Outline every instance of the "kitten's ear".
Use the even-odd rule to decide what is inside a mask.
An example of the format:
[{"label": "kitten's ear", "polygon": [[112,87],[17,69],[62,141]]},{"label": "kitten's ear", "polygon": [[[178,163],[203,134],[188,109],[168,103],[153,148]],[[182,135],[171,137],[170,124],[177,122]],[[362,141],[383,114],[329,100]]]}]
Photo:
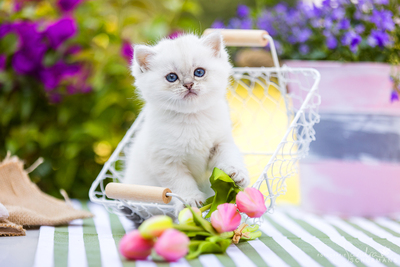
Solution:
[{"label": "kitten's ear", "polygon": [[155,54],[155,53],[152,48],[144,45],[135,45],[134,48],[134,59],[139,65],[141,70],[149,70],[150,61],[151,59]]},{"label": "kitten's ear", "polygon": [[220,57],[221,53],[221,51],[223,48],[223,43],[222,36],[219,32],[215,31],[217,32],[213,32],[203,37],[202,38],[202,42],[213,49],[214,53],[214,54],[216,57]]}]

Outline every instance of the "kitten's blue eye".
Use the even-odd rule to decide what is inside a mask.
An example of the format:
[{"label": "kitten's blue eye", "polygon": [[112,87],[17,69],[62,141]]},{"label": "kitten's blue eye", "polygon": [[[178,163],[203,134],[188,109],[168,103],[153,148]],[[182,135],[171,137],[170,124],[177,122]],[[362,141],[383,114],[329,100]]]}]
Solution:
[{"label": "kitten's blue eye", "polygon": [[175,82],[178,78],[178,76],[174,73],[169,73],[166,77],[167,81],[171,82]]},{"label": "kitten's blue eye", "polygon": [[194,75],[198,77],[200,77],[204,76],[205,72],[205,70],[201,68],[197,68],[194,72]]}]

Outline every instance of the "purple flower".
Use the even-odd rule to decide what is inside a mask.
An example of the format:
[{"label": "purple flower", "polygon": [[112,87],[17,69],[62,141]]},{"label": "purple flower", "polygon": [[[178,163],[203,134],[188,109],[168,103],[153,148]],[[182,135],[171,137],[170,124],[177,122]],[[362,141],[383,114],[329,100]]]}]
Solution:
[{"label": "purple flower", "polygon": [[47,91],[51,91],[55,89],[63,79],[74,75],[80,72],[81,68],[79,65],[68,65],[62,61],[57,62],[57,63],[50,67],[44,68],[40,73],[40,78],[44,85]]},{"label": "purple flower", "polygon": [[0,53],[0,71],[3,71],[5,69],[6,65],[6,55],[1,55]]},{"label": "purple flower", "polygon": [[37,66],[38,65],[34,58],[32,58],[30,53],[26,51],[22,50],[17,52],[13,55],[12,61],[12,65],[15,71],[20,74],[29,74],[33,73]]},{"label": "purple flower", "polygon": [[175,39],[181,35],[183,34],[183,32],[179,30],[176,30],[174,31],[168,35],[168,38],[171,39]]},{"label": "purple flower", "polygon": [[337,41],[335,37],[333,36],[328,36],[326,40],[326,45],[330,50],[331,48],[331,50],[336,48],[337,46]]},{"label": "purple flower", "polygon": [[374,0],[374,3],[380,5],[388,5],[389,4],[389,0]]},{"label": "purple flower", "polygon": [[225,27],[224,23],[220,20],[215,20],[211,26],[211,28],[218,28],[216,29],[221,28],[225,28]]},{"label": "purple flower", "polygon": [[13,28],[12,24],[4,23],[5,24],[1,24],[0,27],[0,38],[1,38],[13,30]]},{"label": "purple flower", "polygon": [[252,29],[253,26],[253,22],[251,18],[246,18],[242,20],[241,23],[241,29]]},{"label": "purple flower", "polygon": [[57,3],[57,4],[61,11],[66,12],[72,11],[81,1],[82,0],[58,0]]},{"label": "purple flower", "polygon": [[63,18],[48,27],[46,31],[46,35],[48,38],[50,42],[51,47],[55,49],[61,44],[68,39],[75,35],[77,28],[75,21],[71,18]]},{"label": "purple flower", "polygon": [[130,65],[131,62],[133,57],[133,53],[134,51],[133,47],[131,43],[127,41],[124,41],[121,48],[121,54]]},{"label": "purple flower", "polygon": [[245,18],[245,17],[249,16],[250,12],[250,9],[245,5],[238,5],[237,10],[237,16],[241,18]]},{"label": "purple flower", "polygon": [[372,47],[376,47],[377,45],[381,48],[383,48],[387,46],[392,45],[392,41],[389,34],[387,32],[383,31],[376,30],[372,29],[371,33],[367,40],[369,45]]},{"label": "purple flower", "polygon": [[399,101],[399,96],[397,91],[395,90],[393,90],[391,94],[391,98],[390,99],[391,103],[396,102],[394,101]]},{"label": "purple flower", "polygon": [[338,26],[340,30],[346,30],[350,28],[350,20],[346,18],[344,19],[343,19],[339,22]]},{"label": "purple flower", "polygon": [[286,4],[281,2],[277,4],[274,9],[275,9],[276,12],[279,13],[283,14],[287,12],[288,8]]},{"label": "purple flower", "polygon": [[311,36],[312,35],[312,31],[308,28],[305,28],[300,30],[296,33],[297,39],[297,41],[300,43],[306,42]]},{"label": "purple flower", "polygon": [[233,18],[229,20],[228,27],[230,29],[240,29],[242,24],[240,19],[238,18]]},{"label": "purple flower", "polygon": [[358,34],[362,34],[365,30],[365,26],[361,24],[357,25],[354,27],[355,32]]},{"label": "purple flower", "polygon": [[345,34],[342,38],[342,44],[348,46],[349,46],[350,50],[354,53],[357,51],[358,47],[359,44],[362,40],[361,36],[357,34],[353,31],[348,31],[350,32],[346,32]]},{"label": "purple flower", "polygon": [[373,10],[372,14],[370,18],[370,21],[375,24],[377,28],[383,30],[387,30],[391,31],[394,30],[395,26],[395,24],[392,17],[393,17],[393,13],[391,11],[387,10]]},{"label": "purple flower", "polygon": [[259,29],[261,29],[265,30],[272,36],[276,36],[278,32],[277,31],[274,27],[273,24],[274,19],[271,14],[270,12],[265,11],[261,14],[263,15],[259,17],[256,24]]},{"label": "purple flower", "polygon": [[345,15],[345,10],[339,7],[338,7],[334,9],[333,10],[331,15],[333,20],[338,20],[338,21],[343,19]]},{"label": "purple flower", "polygon": [[300,53],[304,55],[309,53],[309,48],[306,44],[302,44],[301,46],[300,44],[299,51]]}]

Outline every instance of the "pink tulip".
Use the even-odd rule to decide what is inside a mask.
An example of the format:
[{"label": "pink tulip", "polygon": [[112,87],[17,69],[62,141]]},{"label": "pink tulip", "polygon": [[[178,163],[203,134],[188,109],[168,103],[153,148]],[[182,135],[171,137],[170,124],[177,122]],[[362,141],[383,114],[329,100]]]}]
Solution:
[{"label": "pink tulip", "polygon": [[159,237],[155,245],[155,249],[156,253],[168,261],[175,261],[185,256],[188,252],[189,238],[183,233],[177,230],[173,229],[168,229]]},{"label": "pink tulip", "polygon": [[235,230],[239,225],[241,221],[241,216],[236,207],[234,204],[225,203],[218,206],[216,210],[211,214],[211,223],[214,228],[220,233],[231,231]]},{"label": "pink tulip", "polygon": [[238,193],[236,197],[236,201],[237,207],[238,208],[240,212],[242,212],[246,213],[249,217],[253,218],[257,218],[262,216],[267,210],[267,208],[265,204],[264,197],[260,191],[258,189],[249,187],[251,188],[246,188],[245,190]]},{"label": "pink tulip", "polygon": [[151,253],[152,248],[154,244],[154,241],[143,238],[138,230],[133,230],[133,231],[125,235],[121,240],[119,244],[119,248],[120,252],[124,257],[128,259],[135,260],[146,259]]}]

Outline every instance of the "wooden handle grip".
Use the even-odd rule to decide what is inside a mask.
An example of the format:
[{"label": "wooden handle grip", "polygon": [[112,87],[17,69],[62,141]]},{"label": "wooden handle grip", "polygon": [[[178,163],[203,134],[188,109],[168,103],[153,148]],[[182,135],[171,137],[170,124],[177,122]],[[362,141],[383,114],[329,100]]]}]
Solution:
[{"label": "wooden handle grip", "polygon": [[107,197],[115,199],[123,199],[143,202],[156,203],[164,203],[166,204],[170,202],[173,196],[166,196],[166,193],[171,193],[171,190],[169,188],[165,188],[152,186],[137,185],[117,183],[110,183],[106,186],[105,190]]},{"label": "wooden handle grip", "polygon": [[204,31],[203,35],[211,34],[209,33],[216,31],[220,32],[223,37],[226,46],[234,46],[261,47],[265,47],[269,41],[265,37],[265,35],[268,35],[268,32],[264,30],[254,30],[220,29],[211,29],[209,28]]}]

